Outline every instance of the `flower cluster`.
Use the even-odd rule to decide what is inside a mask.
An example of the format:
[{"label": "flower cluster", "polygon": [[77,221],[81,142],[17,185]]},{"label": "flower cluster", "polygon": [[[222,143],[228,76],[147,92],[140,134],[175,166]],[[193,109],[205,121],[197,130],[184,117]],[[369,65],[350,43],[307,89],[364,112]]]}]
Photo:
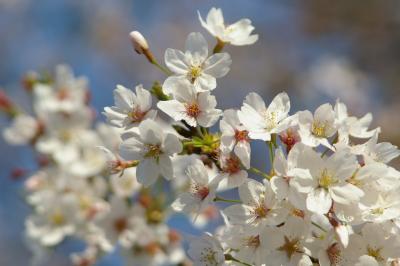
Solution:
[{"label": "flower cluster", "polygon": [[[11,144],[19,145],[30,144],[38,158],[38,169],[21,171],[28,176],[25,182],[26,199],[34,212],[26,219],[26,234],[37,256],[37,265],[43,265],[44,258],[39,258],[44,250],[59,244],[67,238],[78,239],[85,242],[87,247],[82,252],[70,255],[74,266],[93,266],[103,255],[111,252],[119,245],[128,265],[145,265],[176,264],[185,261],[185,255],[181,245],[181,236],[166,224],[168,214],[167,203],[162,191],[156,194],[140,185],[136,178],[136,161],[123,160],[119,157],[111,158],[101,150],[117,151],[122,140],[120,136],[123,131],[105,124],[94,122],[94,110],[88,105],[89,91],[86,78],[74,76],[69,67],[61,65],[56,68],[55,76],[46,78],[37,74],[30,78],[29,92],[33,103],[33,114],[29,115],[14,103],[2,92],[0,97],[5,104],[3,110],[11,119],[11,125],[3,131],[4,138]],[[121,110],[109,110],[116,115],[108,117],[114,124],[125,123],[130,125],[133,119],[154,118],[156,114],[150,111],[141,117],[141,112],[132,113],[129,122],[120,121],[118,114]],[[136,97],[142,103],[143,109],[148,102],[144,102],[150,94],[138,85]],[[116,91],[116,102],[126,96],[118,97],[118,93],[132,95],[126,88],[120,87]],[[131,105],[124,108],[132,110]]]},{"label": "flower cluster", "polygon": [[[136,31],[130,35],[136,51],[167,75],[163,82],[155,82],[149,91],[139,84],[134,91],[118,85],[114,92],[114,106],[105,108],[104,113],[110,126],[103,125],[96,130],[87,130],[91,120],[85,101],[85,82],[79,79],[58,77],[53,85],[37,84],[34,89],[36,111],[39,119],[15,115],[13,126],[4,132],[6,138],[17,143],[31,142],[40,153],[48,156],[52,162],[28,180],[29,201],[35,208],[35,215],[27,221],[28,234],[45,245],[57,244],[64,236],[73,234],[87,240],[90,249],[79,258],[105,251],[117,241],[132,258],[131,265],[171,264],[184,261],[179,242],[163,222],[170,211],[183,213],[197,225],[202,225],[216,215],[218,207],[225,223],[212,234],[208,232],[199,237],[187,236],[189,242],[187,254],[195,265],[322,265],[365,265],[400,265],[400,172],[388,164],[400,154],[397,147],[387,142],[378,142],[380,128],[370,129],[372,114],[360,118],[349,115],[346,105],[339,100],[333,105],[325,103],[313,111],[292,112],[289,96],[283,91],[267,103],[257,92],[248,94],[239,109],[219,110],[212,91],[217,88],[217,80],[228,74],[232,61],[230,55],[222,51],[225,45],[251,45],[258,39],[250,20],[243,19],[227,27],[220,9],[212,8],[204,21],[199,13],[200,23],[217,41],[212,54],[202,33],[189,33],[183,51],[168,48],[165,53],[165,67],[158,63],[144,37]],[[265,162],[267,171],[252,167],[251,145],[263,145],[270,152]],[[96,178],[101,171],[111,174],[110,179]],[[225,199],[220,193],[238,195],[237,199]],[[97,145],[104,153],[103,157],[94,151]],[[32,124],[31,130],[26,130],[26,124]],[[112,190],[103,187],[108,183]]]}]

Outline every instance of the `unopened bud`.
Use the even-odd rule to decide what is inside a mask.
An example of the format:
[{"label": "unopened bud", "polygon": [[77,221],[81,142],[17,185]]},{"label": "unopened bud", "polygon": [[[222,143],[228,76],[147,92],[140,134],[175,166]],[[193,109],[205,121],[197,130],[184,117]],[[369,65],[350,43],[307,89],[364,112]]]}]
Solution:
[{"label": "unopened bud", "polygon": [[15,117],[17,114],[17,109],[13,102],[10,99],[6,94],[4,91],[0,90],[0,111],[2,111],[6,113],[11,117]]},{"label": "unopened bud", "polygon": [[147,41],[141,33],[137,31],[132,31],[130,34],[131,39],[134,50],[139,54],[144,54],[144,50],[148,50],[149,48]]},{"label": "unopened bud", "polygon": [[156,62],[154,57],[149,48],[149,46],[146,40],[142,34],[140,32],[136,31],[132,31],[129,35],[134,49],[138,54],[144,54],[151,64]]},{"label": "unopened bud", "polygon": [[23,77],[21,81],[23,87],[29,92],[31,92],[36,83],[39,81],[39,77],[38,73],[31,71],[27,73],[23,76]]}]

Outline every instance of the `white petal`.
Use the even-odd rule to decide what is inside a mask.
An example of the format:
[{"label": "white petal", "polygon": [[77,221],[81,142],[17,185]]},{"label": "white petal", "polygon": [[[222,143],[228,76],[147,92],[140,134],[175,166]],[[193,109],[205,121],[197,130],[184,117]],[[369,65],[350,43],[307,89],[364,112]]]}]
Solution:
[{"label": "white petal", "polygon": [[115,105],[122,110],[126,111],[130,111],[133,107],[133,103],[136,102],[136,97],[132,91],[128,89],[121,85],[117,85],[117,88],[113,91]]},{"label": "white petal", "polygon": [[224,76],[229,72],[232,61],[229,54],[225,53],[217,53],[208,58],[204,63],[203,68],[204,73],[205,73],[217,78],[220,78]]},{"label": "white petal", "polygon": [[185,47],[186,52],[189,52],[196,61],[196,62],[201,64],[207,57],[208,55],[208,45],[201,33],[197,32],[193,32],[188,35],[188,36],[186,40]]},{"label": "white petal", "polygon": [[173,178],[173,169],[172,162],[169,156],[165,155],[161,155],[159,158],[159,165],[160,173],[165,179],[170,180]]},{"label": "white petal", "polygon": [[332,199],[331,199],[329,194],[325,189],[321,188],[317,188],[308,194],[308,196],[306,200],[307,207],[310,211],[315,212],[319,214],[326,214],[329,210],[331,207],[332,203]]},{"label": "white petal", "polygon": [[158,164],[156,163],[155,159],[151,158],[146,158],[141,161],[137,167],[137,169],[136,173],[138,182],[147,187],[155,183],[155,182],[158,178],[160,173]]},{"label": "white petal", "polygon": [[154,121],[149,119],[146,120],[140,123],[139,128],[140,136],[144,143],[149,144],[160,144],[162,140],[163,135],[163,131],[161,127]]},{"label": "white petal", "polygon": [[186,60],[185,54],[181,51],[169,48],[168,48],[165,53],[165,62],[168,68],[173,72],[177,74],[185,74],[188,72],[189,66]]},{"label": "white petal", "polygon": [[238,157],[241,161],[245,168],[248,169],[250,168],[250,156],[251,148],[249,143],[247,142],[238,142],[234,150],[234,152]]},{"label": "white petal", "polygon": [[183,120],[186,116],[186,109],[184,105],[180,102],[176,100],[171,100],[167,101],[160,101],[157,103],[157,107],[176,121],[178,121]]},{"label": "white petal", "polygon": [[245,183],[239,187],[239,196],[243,203],[244,204],[253,206],[258,204],[260,201],[260,196],[265,192],[265,188],[263,184],[255,180],[249,180],[249,181]]},{"label": "white petal", "polygon": [[176,135],[169,133],[168,133],[165,138],[162,145],[163,152],[164,152],[169,155],[174,155],[172,154],[178,153],[182,151],[182,144]]},{"label": "white petal", "polygon": [[203,73],[195,80],[194,85],[195,87],[198,92],[213,90],[215,89],[217,85],[216,82],[216,78],[206,73]]}]

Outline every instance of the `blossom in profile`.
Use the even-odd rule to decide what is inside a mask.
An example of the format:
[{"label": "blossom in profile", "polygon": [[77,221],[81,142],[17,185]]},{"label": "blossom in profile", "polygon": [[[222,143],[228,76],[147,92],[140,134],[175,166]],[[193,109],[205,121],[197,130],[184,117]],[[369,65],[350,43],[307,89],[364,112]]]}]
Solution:
[{"label": "blossom in profile", "polygon": [[250,158],[251,154],[250,139],[248,135],[248,132],[238,118],[237,111],[232,109],[224,110],[223,118],[220,122],[221,137],[221,141],[220,148],[223,153],[230,153],[232,150],[236,156],[240,159],[242,163],[247,169],[250,168]]},{"label": "blossom in profile", "polygon": [[[188,191],[183,193],[178,196],[176,200],[172,203],[172,207],[175,211],[180,212],[184,212],[188,214],[193,214],[198,215],[209,206],[212,202],[214,200],[219,181],[219,178],[215,177],[210,177],[205,166],[200,160],[196,160],[196,162],[188,166],[186,170],[186,176],[190,179],[190,183]],[[195,215],[195,219],[197,218]]]},{"label": "blossom in profile", "polygon": [[250,45],[255,43],[259,39],[257,34],[252,34],[254,27],[249,19],[242,19],[232,24],[228,25],[225,24],[223,14],[221,9],[213,7],[208,13],[205,22],[198,11],[198,16],[201,24],[208,32],[222,42],[237,46]]},{"label": "blossom in profile", "polygon": [[152,100],[150,92],[144,89],[141,84],[136,87],[136,94],[131,90],[120,85],[117,85],[117,87],[114,91],[114,102],[115,106],[109,107],[105,107],[103,114],[107,117],[107,121],[111,124],[117,127],[130,128],[138,125],[142,121],[146,119],[154,119],[157,113],[156,111],[151,109],[152,105]]}]

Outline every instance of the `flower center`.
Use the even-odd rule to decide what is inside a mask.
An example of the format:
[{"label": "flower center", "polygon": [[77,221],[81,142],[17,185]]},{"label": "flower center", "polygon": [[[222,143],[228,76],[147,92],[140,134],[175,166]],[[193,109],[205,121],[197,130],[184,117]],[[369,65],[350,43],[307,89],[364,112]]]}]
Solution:
[{"label": "flower center", "polygon": [[259,203],[253,210],[254,216],[255,214],[256,219],[260,219],[265,218],[268,214],[269,210],[270,211],[265,204],[261,203]]},{"label": "flower center", "polygon": [[195,83],[194,82],[199,76],[201,76],[202,70],[201,66],[195,65],[194,65],[190,67],[188,75],[191,82],[191,83]]},{"label": "flower center", "polygon": [[324,169],[322,172],[320,177],[318,181],[319,182],[319,186],[325,189],[327,189],[332,185],[338,183],[338,180],[333,176],[329,173],[327,169]]},{"label": "flower center", "polygon": [[146,153],[144,157],[147,158],[151,157],[158,158],[162,153],[162,152],[161,148],[159,144],[147,144],[146,147],[147,152]]},{"label": "flower center", "polygon": [[241,142],[248,142],[249,140],[248,133],[250,133],[246,130],[235,130],[235,137],[236,141]]},{"label": "flower center", "polygon": [[318,137],[323,138],[327,137],[326,135],[327,127],[328,127],[326,122],[314,121],[312,125],[311,131],[313,135],[317,136]]},{"label": "flower center", "polygon": [[128,113],[128,117],[130,118],[132,123],[136,123],[142,121],[144,117],[146,114],[146,112],[142,112],[137,106],[137,108],[133,108],[133,110]]},{"label": "flower center", "polygon": [[114,228],[116,232],[120,234],[121,233],[127,229],[128,225],[127,219],[124,217],[120,217],[122,218],[119,218],[115,220],[113,226],[114,224]]},{"label": "flower center", "polygon": [[293,216],[300,217],[300,218],[304,218],[305,216],[305,215],[304,211],[296,208],[293,208],[291,212]]},{"label": "flower center", "polygon": [[201,251],[200,256],[200,261],[206,263],[203,265],[218,265],[218,264],[215,257],[216,251],[215,251],[210,248],[205,248]]},{"label": "flower center", "polygon": [[59,226],[64,224],[66,220],[65,221],[65,216],[59,211],[55,211],[50,217],[50,219],[51,223],[55,225],[55,226]]},{"label": "flower center", "polygon": [[223,169],[225,173],[234,174],[240,171],[240,162],[238,158],[232,156],[225,160],[225,165]]},{"label": "flower center", "polygon": [[265,127],[267,130],[271,130],[275,128],[277,125],[277,113],[275,112],[271,112],[266,110],[263,114],[263,115],[265,122]]},{"label": "flower center", "polygon": [[373,249],[372,247],[368,246],[367,248],[367,252],[369,256],[373,257],[378,261],[384,261],[384,259],[380,253],[381,252],[381,248],[379,248]]},{"label": "flower center", "polygon": [[209,188],[205,186],[201,186],[197,184],[193,184],[191,189],[193,194],[199,198],[200,200],[204,200],[209,194]]},{"label": "flower center", "polygon": [[286,252],[287,257],[290,259],[295,252],[299,252],[300,250],[299,244],[299,240],[300,239],[296,238],[292,240],[290,239],[286,236],[284,236],[284,238],[285,244],[278,248],[279,252],[280,251]]},{"label": "flower center", "polygon": [[189,103],[185,104],[186,112],[186,114],[190,117],[196,118],[200,113],[201,112],[200,109],[199,104],[198,106],[197,102],[192,102],[194,103]]},{"label": "flower center", "polygon": [[60,89],[57,94],[57,98],[61,101],[68,99],[70,95],[69,96],[69,91],[66,89]]},{"label": "flower center", "polygon": [[246,244],[248,247],[257,248],[260,246],[260,239],[259,235],[255,235],[257,236],[251,236],[247,239]]},{"label": "flower center", "polygon": [[381,207],[377,208],[371,210],[371,214],[376,215],[382,215],[384,213],[385,209]]}]

